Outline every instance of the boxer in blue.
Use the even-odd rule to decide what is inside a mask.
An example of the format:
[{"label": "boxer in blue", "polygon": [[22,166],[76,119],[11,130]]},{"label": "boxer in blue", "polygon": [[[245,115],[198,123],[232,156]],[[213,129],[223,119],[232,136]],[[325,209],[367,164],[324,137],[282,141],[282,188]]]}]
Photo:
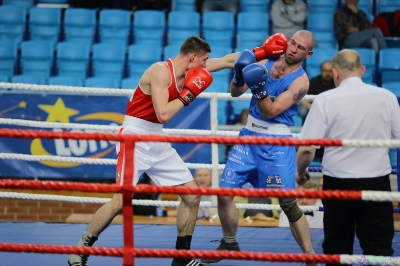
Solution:
[{"label": "boxer in blue", "polygon": [[[298,105],[309,89],[309,79],[301,65],[304,60],[312,55],[312,50],[315,45],[315,39],[311,32],[302,30],[295,33],[291,39],[287,40],[283,34],[273,34],[260,48],[242,51],[236,59],[234,67],[235,74],[230,86],[231,96],[237,97],[243,94],[249,88],[253,95],[249,107],[249,117],[246,125],[240,132],[239,136],[256,136],[284,138],[292,136],[289,126],[295,125],[292,118],[297,112]],[[248,182],[256,188],[272,188],[293,189],[295,185],[296,159],[296,151],[294,146],[254,145],[235,145],[230,154],[221,178],[220,187],[238,188]],[[238,212],[232,196],[218,196],[218,211],[221,222],[223,234],[220,245],[216,250],[226,250],[241,251],[237,240]],[[309,226],[307,220],[298,206],[296,199],[281,198],[279,202],[282,209],[288,217],[292,234],[304,253],[314,253]],[[203,263],[212,263],[220,261],[219,259],[202,259]],[[307,265],[320,265],[316,263],[307,263]]]}]

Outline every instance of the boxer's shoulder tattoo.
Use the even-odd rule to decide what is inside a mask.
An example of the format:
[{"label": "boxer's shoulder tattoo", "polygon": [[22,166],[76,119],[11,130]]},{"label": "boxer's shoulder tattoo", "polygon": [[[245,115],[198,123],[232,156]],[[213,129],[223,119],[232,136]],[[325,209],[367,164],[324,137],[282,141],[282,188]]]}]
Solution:
[{"label": "boxer's shoulder tattoo", "polygon": [[304,88],[300,88],[298,92],[293,95],[293,99],[296,101],[300,100],[301,99],[305,96],[307,92]]}]

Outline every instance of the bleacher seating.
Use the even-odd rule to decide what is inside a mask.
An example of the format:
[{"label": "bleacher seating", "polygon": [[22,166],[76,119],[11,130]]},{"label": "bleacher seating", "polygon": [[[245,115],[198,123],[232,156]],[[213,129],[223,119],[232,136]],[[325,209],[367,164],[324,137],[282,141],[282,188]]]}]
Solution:
[{"label": "bleacher seating", "polygon": [[196,0],[174,0],[172,10],[179,11],[188,11],[190,12],[195,11],[196,7]]},{"label": "bleacher seating", "polygon": [[[268,37],[269,33],[269,23],[267,23],[269,20],[269,14],[260,12],[240,12],[237,16],[237,37],[236,46],[253,48],[261,45],[264,40]],[[264,23],[260,23],[261,20]]]},{"label": "bleacher seating", "polygon": [[379,13],[388,12],[392,12],[396,10],[400,10],[400,1],[396,0],[381,0],[377,1],[377,14]]},{"label": "bleacher seating", "polygon": [[307,1],[308,13],[311,14],[317,14],[321,13],[332,14],[334,13],[337,7],[337,1],[335,0],[309,0]]},{"label": "bleacher seating", "polygon": [[54,51],[53,44],[51,41],[37,40],[30,40],[32,41],[21,42],[21,73],[28,75],[35,75],[40,76],[46,78],[50,77],[53,71],[52,67],[53,63]]},{"label": "bleacher seating", "polygon": [[35,5],[35,0],[3,0],[3,5],[13,5],[25,8],[27,10]]},{"label": "bleacher seating", "polygon": [[309,79],[319,75],[320,73],[321,62],[328,60],[331,61],[333,57],[337,52],[337,49],[333,48],[318,48],[318,47],[313,49],[313,55],[310,57],[306,59],[305,63],[306,69]]},{"label": "bleacher seating", "polygon": [[29,39],[34,40],[43,40],[52,41],[54,48],[59,40],[61,29],[61,8],[48,8],[32,7],[29,11]]},{"label": "bleacher seating", "polygon": [[48,84],[51,85],[74,86],[83,86],[83,81],[81,78],[74,76],[53,76],[48,79]]},{"label": "bleacher seating", "polygon": [[168,45],[174,44],[181,45],[188,37],[193,36],[200,36],[200,16],[197,12],[193,11],[171,11],[168,15]]},{"label": "bleacher seating", "polygon": [[[30,84],[45,85],[46,83],[46,78],[42,76],[27,74],[25,75],[17,75],[12,77],[11,80],[12,83],[25,83]],[[31,92],[33,91],[25,90],[23,91],[25,92],[27,91]],[[20,90],[19,90],[17,91],[22,91]]]},{"label": "bleacher seating", "polygon": [[15,69],[16,65],[17,55],[17,46],[14,41],[6,40],[0,40],[0,76],[4,76],[8,79],[7,80],[11,78],[14,74]]},{"label": "bleacher seating", "polygon": [[398,81],[400,81],[400,63],[398,59],[399,57],[400,59],[400,48],[388,48],[384,49],[381,49],[379,55],[379,70],[381,77],[381,82],[384,83]]},{"label": "bleacher seating", "polygon": [[307,29],[313,33],[315,37],[317,43],[317,47],[322,48],[336,48],[337,46],[336,37],[335,39],[333,24],[333,19],[334,13],[310,13],[307,18],[307,26],[306,24]]},{"label": "bleacher seating", "polygon": [[359,54],[361,59],[362,65],[363,65],[367,68],[366,69],[362,78],[363,81],[369,84],[371,84],[375,82],[375,75],[376,65],[375,52],[373,49],[365,48],[354,48]]},{"label": "bleacher seating", "polygon": [[169,58],[173,58],[177,56],[179,54],[180,50],[180,45],[168,45],[164,47],[163,58],[163,60],[168,60]]},{"label": "bleacher seating", "polygon": [[145,44],[134,44],[129,46],[128,53],[128,61],[129,75],[141,74],[149,67],[154,63],[161,60],[162,48],[158,46],[149,46]]},{"label": "bleacher seating", "polygon": [[270,0],[242,0],[240,2],[239,0],[240,6],[240,12],[258,12],[267,13],[269,12]]},{"label": "bleacher seating", "polygon": [[134,43],[139,44],[157,45],[161,48],[164,44],[164,36],[166,27],[165,18],[165,13],[161,11],[153,10],[139,10],[134,13],[133,24],[133,29]]},{"label": "bleacher seating", "polygon": [[120,79],[116,78],[108,77],[89,77],[91,78],[87,78],[84,83],[86,87],[105,88],[120,88]]},{"label": "bleacher seating", "polygon": [[136,89],[137,86],[139,82],[141,76],[136,76],[132,77],[126,78],[122,80],[121,88],[124,89]]},{"label": "bleacher seating", "polygon": [[70,76],[77,77],[83,79],[87,77],[90,57],[90,44],[83,42],[77,42],[69,41],[65,42],[58,43],[57,48],[57,59],[56,63],[58,75],[65,76]]},{"label": "bleacher seating", "polygon": [[398,97],[400,97],[400,82],[386,82],[388,83],[383,83],[382,86],[383,88],[387,89],[393,93]]},{"label": "bleacher seating", "polygon": [[235,25],[234,20],[234,14],[230,12],[226,11],[211,11],[203,13],[203,23],[202,27],[204,39],[209,43],[211,47],[216,46],[221,46],[232,47],[232,40],[234,32]]},{"label": "bleacher seating", "polygon": [[129,43],[129,39],[131,35],[131,13],[125,10],[109,9],[102,9],[99,14],[99,38],[100,42],[105,43],[115,43],[119,44],[128,45]]},{"label": "bleacher seating", "polygon": [[0,8],[0,40],[4,40],[6,39],[14,41],[18,46],[25,38],[25,33],[26,13],[26,9],[22,7],[10,5],[11,6],[3,5]]},{"label": "bleacher seating", "polygon": [[124,67],[126,50],[126,46],[120,43],[99,43],[92,46],[93,53],[92,62],[93,72],[93,76],[100,77],[109,77],[117,79],[122,79],[124,74]]},{"label": "bleacher seating", "polygon": [[69,8],[65,10],[64,19],[64,37],[66,41],[85,42],[89,44],[93,43],[95,39],[96,25],[96,10],[80,8]]}]

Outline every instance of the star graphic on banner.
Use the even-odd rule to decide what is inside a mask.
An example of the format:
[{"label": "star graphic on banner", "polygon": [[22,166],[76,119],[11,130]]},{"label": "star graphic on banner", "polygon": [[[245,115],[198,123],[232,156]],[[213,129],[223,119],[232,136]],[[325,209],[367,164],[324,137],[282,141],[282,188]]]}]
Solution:
[{"label": "star graphic on banner", "polygon": [[68,108],[67,108],[61,98],[60,99],[59,97],[54,105],[48,105],[42,104],[38,106],[39,108],[43,110],[49,114],[46,120],[46,122],[56,122],[69,123],[69,117],[75,115],[79,113],[80,112],[74,109]]}]

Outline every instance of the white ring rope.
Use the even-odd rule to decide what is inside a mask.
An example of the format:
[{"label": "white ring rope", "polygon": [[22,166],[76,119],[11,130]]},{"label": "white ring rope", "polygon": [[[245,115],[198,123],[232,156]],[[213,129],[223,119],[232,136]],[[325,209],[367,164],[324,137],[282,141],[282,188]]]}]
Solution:
[{"label": "white ring rope", "polygon": [[[65,196],[59,195],[37,194],[24,193],[14,192],[0,192],[0,198],[7,198],[29,200],[57,201],[70,202],[85,203],[89,203],[104,204],[110,201],[110,198],[87,197]],[[179,201],[171,201],[149,200],[132,200],[132,204],[136,205],[145,206],[153,206],[178,207],[180,203]],[[281,210],[280,205],[264,204],[249,204],[237,203],[236,205],[238,209],[268,210]],[[304,212],[319,211],[319,206],[299,206]],[[200,207],[213,207],[211,202],[200,201]]]},{"label": "white ring rope", "polygon": [[[122,126],[103,125],[87,124],[67,123],[49,122],[28,120],[4,118],[0,118],[0,124],[19,126],[33,127],[40,128],[46,128],[69,129],[79,129],[88,131],[106,131],[117,132]],[[164,128],[163,132],[170,134],[200,135],[212,135],[212,132],[209,130],[204,130],[182,129],[168,129]],[[218,130],[215,135],[232,136],[238,136],[239,131],[232,131]]]},{"label": "white ring rope", "polygon": [[[60,91],[73,93],[79,95],[96,95],[119,96],[131,96],[135,90],[129,89],[103,88],[81,87],[70,86],[48,85],[25,84],[21,83],[16,83],[0,82],[0,88],[9,89],[20,89],[36,91],[51,92],[60,92]],[[211,98],[211,95],[217,94],[218,99],[224,100],[229,99],[243,100],[247,100],[252,98],[252,93],[246,93],[238,97],[233,97],[228,93],[214,93],[204,92],[196,97],[203,98]],[[312,101],[315,97],[315,95],[305,95],[302,100],[307,101]]]},{"label": "white ring rope", "polygon": [[[117,159],[92,158],[70,157],[62,156],[58,156],[52,155],[54,156],[36,155],[21,154],[13,153],[0,153],[0,159],[12,159],[16,160],[37,161],[52,161],[59,162],[78,163],[85,164],[108,165],[117,165]],[[189,163],[185,163],[189,169],[212,169],[212,164]],[[223,170],[226,164],[220,164],[218,167],[219,170]]]},{"label": "white ring rope", "polygon": [[340,257],[340,264],[348,264],[352,265],[352,264],[373,265],[400,265],[400,257],[384,256],[363,255],[353,255],[341,254]]}]

